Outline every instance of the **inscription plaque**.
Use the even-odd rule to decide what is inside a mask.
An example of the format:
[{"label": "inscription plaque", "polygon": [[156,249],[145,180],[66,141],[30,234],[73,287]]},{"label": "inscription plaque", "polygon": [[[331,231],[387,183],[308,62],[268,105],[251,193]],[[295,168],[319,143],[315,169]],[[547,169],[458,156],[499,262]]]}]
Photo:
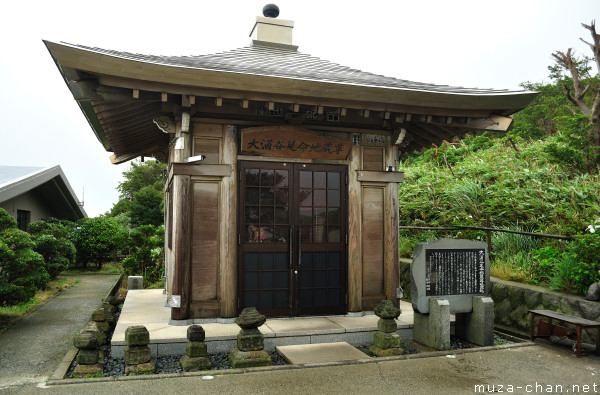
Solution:
[{"label": "inscription plaque", "polygon": [[487,296],[490,287],[489,276],[489,261],[486,244],[478,241],[450,239],[444,239],[427,243],[421,243],[416,246],[411,271],[411,292],[413,308],[417,312],[425,314],[429,312],[429,299],[434,298],[447,299],[450,303],[450,312],[455,313],[466,313],[472,311],[472,296]]}]

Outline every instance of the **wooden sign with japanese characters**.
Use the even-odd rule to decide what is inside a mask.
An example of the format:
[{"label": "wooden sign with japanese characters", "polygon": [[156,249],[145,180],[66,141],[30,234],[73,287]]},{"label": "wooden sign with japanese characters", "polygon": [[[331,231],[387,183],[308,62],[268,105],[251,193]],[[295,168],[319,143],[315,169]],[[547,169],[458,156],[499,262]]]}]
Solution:
[{"label": "wooden sign with japanese characters", "polygon": [[276,126],[272,127],[256,127],[246,128],[242,130],[241,145],[242,154],[247,154],[274,157],[312,159],[321,159],[342,160],[346,159],[351,145],[351,141],[337,138],[329,137],[324,133],[315,132],[304,128],[292,126]]}]

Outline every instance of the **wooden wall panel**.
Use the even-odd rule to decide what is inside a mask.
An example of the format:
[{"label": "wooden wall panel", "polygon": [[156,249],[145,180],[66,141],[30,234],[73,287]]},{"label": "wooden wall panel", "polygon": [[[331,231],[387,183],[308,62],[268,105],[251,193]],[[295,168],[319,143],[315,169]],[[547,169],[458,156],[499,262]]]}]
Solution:
[{"label": "wooden wall panel", "polygon": [[192,236],[191,240],[192,252],[192,299],[194,301],[217,300],[219,262],[219,204],[218,200],[220,196],[219,182],[201,182],[195,181],[193,185]]},{"label": "wooden wall panel", "polygon": [[205,160],[200,163],[205,164],[219,164],[221,155],[221,138],[196,137],[194,140],[194,148],[193,155],[196,156],[201,154],[206,156]]},{"label": "wooden wall panel", "polygon": [[383,147],[362,147],[362,170],[384,171],[384,152]]},{"label": "wooden wall panel", "polygon": [[363,204],[363,213],[362,217],[363,231],[362,239],[363,241],[362,253],[363,257],[363,299],[373,296],[380,296],[384,294],[384,194],[385,188],[380,186],[363,186],[362,190]]}]

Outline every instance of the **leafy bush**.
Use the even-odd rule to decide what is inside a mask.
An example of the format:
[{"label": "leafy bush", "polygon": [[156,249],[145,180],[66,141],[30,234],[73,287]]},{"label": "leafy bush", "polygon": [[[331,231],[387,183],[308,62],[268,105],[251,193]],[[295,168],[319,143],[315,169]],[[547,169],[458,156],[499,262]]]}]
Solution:
[{"label": "leafy bush", "polygon": [[88,263],[94,263],[99,270],[103,263],[111,260],[117,249],[122,243],[125,238],[125,235],[120,227],[112,218],[102,217],[95,218],[87,218],[80,220],[74,236],[75,246],[77,251],[76,258],[77,264],[81,267],[85,269]]},{"label": "leafy bush", "polygon": [[34,250],[42,255],[46,263],[46,268],[51,278],[55,279],[61,271],[65,270],[74,266],[75,262],[76,251],[75,246],[71,240],[74,235],[75,224],[69,221],[52,218],[35,222],[30,224],[28,228],[35,245]]},{"label": "leafy bush", "polygon": [[38,289],[43,289],[51,279],[45,268],[44,258],[32,249],[34,245],[29,234],[18,229],[16,222],[5,210],[0,209],[0,305],[11,305],[28,300],[33,297]]},{"label": "leafy bush", "polygon": [[163,258],[164,254],[164,226],[143,225],[129,235],[128,243],[130,255],[123,260],[123,269],[127,275],[140,275],[144,277],[144,284],[152,284],[162,279],[164,272]]}]

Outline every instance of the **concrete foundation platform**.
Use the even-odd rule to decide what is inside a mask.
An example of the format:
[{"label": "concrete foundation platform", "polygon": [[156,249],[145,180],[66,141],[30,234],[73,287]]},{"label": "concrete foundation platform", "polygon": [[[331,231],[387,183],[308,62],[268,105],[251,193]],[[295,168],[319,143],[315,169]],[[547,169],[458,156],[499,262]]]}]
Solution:
[{"label": "concrete foundation platform", "polygon": [[[116,358],[122,358],[125,350],[125,330],[131,325],[144,325],[150,333],[150,347],[153,357],[184,354],[187,341],[187,326],[194,324],[201,324],[206,334],[205,342],[209,354],[228,352],[237,345],[237,335],[241,329],[231,320],[213,319],[190,320],[183,325],[170,324],[170,308],[165,306],[166,298],[161,288],[150,290],[129,290],[111,341],[111,355]],[[269,319],[259,329],[264,336],[265,350],[270,351],[279,346],[344,342],[354,345],[370,344],[377,329],[377,322],[379,318],[370,312],[366,312],[359,316],[355,313],[341,316],[280,318]],[[398,328],[397,332],[404,341],[412,341],[413,313],[411,303],[401,302],[402,313],[397,320]]]},{"label": "concrete foundation platform", "polygon": [[276,347],[276,351],[290,364],[300,364],[321,363],[365,359],[369,359],[369,356],[345,342],[334,342],[336,343],[312,344],[300,345],[280,346]]}]

